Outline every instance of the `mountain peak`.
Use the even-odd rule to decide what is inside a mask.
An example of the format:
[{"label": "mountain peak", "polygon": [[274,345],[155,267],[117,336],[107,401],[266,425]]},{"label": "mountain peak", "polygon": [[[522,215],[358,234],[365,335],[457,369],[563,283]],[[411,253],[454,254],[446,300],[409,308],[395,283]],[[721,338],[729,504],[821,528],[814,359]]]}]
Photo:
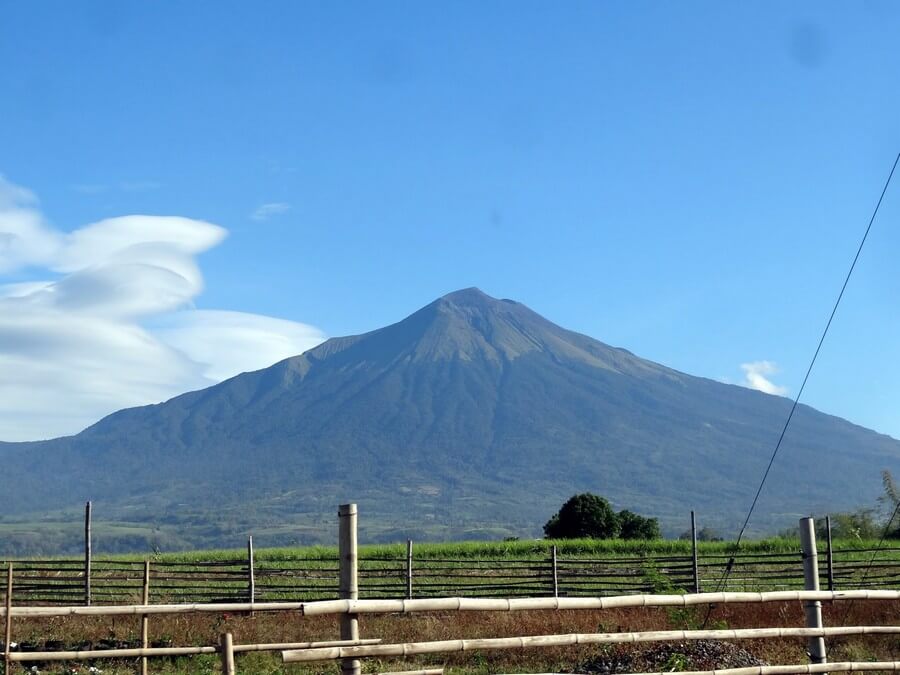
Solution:
[{"label": "mountain peak", "polygon": [[494,298],[474,286],[446,294],[397,323],[362,335],[331,339],[303,355],[292,359],[298,369],[305,371],[311,362],[319,362],[343,352],[342,362],[357,360],[385,365],[406,362],[414,363],[423,362],[474,361],[499,365],[527,356],[543,355],[559,363],[577,362],[599,368],[621,372],[665,370],[661,367],[637,358],[624,350],[614,348],[582,335],[564,329],[538,314],[525,305],[512,300]]},{"label": "mountain peak", "polygon": [[485,299],[490,300],[496,300],[477,287],[473,286],[471,287],[465,288],[448,293],[441,297],[440,300],[445,300],[461,302],[481,301]]},{"label": "mountain peak", "polygon": [[435,303],[442,305],[452,305],[460,307],[467,307],[485,309],[494,307],[501,301],[485,293],[480,289],[476,287],[470,287],[449,293],[437,299]]}]

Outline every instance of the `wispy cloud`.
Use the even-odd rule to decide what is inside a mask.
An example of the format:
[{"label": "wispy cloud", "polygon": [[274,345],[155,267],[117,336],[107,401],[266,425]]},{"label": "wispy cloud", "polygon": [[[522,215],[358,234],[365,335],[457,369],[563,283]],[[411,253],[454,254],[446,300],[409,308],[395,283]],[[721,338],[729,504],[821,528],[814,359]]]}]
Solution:
[{"label": "wispy cloud", "polygon": [[780,371],[776,363],[766,360],[758,361],[741,364],[741,368],[744,372],[744,380],[743,385],[762,392],[775,395],[784,396],[788,393],[788,388],[776,384],[770,379],[772,375],[777,375]]},{"label": "wispy cloud", "polygon": [[116,183],[83,183],[71,185],[71,189],[79,193],[87,195],[98,195],[116,191],[127,192],[144,192],[159,189],[163,185],[157,181],[149,180],[132,180],[130,181],[123,181]]},{"label": "wispy cloud", "polygon": [[160,182],[149,180],[136,180],[132,181],[124,181],[117,184],[122,191],[131,192],[140,192],[156,190],[163,186]]},{"label": "wispy cloud", "polygon": [[98,184],[75,184],[71,186],[71,189],[79,193],[89,195],[96,195],[105,193],[111,189],[109,185],[96,183]]},{"label": "wispy cloud", "polygon": [[[193,301],[205,287],[196,256],[220,243],[228,233],[212,223],[187,218],[133,215],[101,220],[67,233],[50,226],[38,208],[35,195],[0,178],[0,440],[30,440],[74,433],[119,408],[157,402],[191,389],[201,388],[244,371],[258,369],[313,347],[325,338],[314,326],[246,313],[193,309]],[[38,280],[4,284],[3,276],[25,269]]]},{"label": "wispy cloud", "polygon": [[290,204],[282,202],[263,203],[253,211],[250,217],[255,221],[264,221],[276,216],[284,213],[290,210]]}]

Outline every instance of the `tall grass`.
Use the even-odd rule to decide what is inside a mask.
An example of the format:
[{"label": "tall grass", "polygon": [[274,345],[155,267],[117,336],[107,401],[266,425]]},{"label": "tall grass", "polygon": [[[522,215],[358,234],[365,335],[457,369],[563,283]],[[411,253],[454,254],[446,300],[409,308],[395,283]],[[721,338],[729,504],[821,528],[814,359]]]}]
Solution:
[{"label": "tall grass", "polygon": [[[689,540],[623,540],[619,539],[599,540],[595,539],[549,540],[536,540],[448,542],[414,542],[414,553],[417,558],[473,559],[544,558],[548,556],[552,547],[556,546],[559,554],[565,556],[590,557],[690,555],[692,548]],[[337,546],[310,546],[257,549],[254,556],[260,561],[306,561],[335,559],[338,555]],[[246,557],[246,549],[223,549],[153,554],[150,559],[168,562],[185,562],[241,560]],[[743,553],[796,553],[800,545],[798,539],[777,537],[742,542],[739,550]],[[406,557],[406,543],[376,545],[361,545],[359,551],[360,557],[401,559]],[[698,551],[701,556],[734,553],[734,542],[698,542]],[[835,550],[863,550],[873,548],[879,543],[875,540],[842,539],[833,541]],[[109,560],[138,561],[148,557],[144,554],[122,554],[102,557]]]}]

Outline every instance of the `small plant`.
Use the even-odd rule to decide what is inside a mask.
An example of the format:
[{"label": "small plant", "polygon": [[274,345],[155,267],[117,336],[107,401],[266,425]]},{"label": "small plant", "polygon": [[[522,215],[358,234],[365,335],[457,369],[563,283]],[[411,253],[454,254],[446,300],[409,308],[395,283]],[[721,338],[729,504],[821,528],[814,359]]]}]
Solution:
[{"label": "small plant", "polygon": [[673,652],[668,657],[662,666],[662,670],[668,672],[678,672],[688,670],[690,666],[690,658],[685,654],[677,652]]},{"label": "small plant", "polygon": [[648,561],[644,570],[643,579],[653,593],[660,594],[671,594],[684,592],[676,588],[671,579],[659,570],[653,563]]}]

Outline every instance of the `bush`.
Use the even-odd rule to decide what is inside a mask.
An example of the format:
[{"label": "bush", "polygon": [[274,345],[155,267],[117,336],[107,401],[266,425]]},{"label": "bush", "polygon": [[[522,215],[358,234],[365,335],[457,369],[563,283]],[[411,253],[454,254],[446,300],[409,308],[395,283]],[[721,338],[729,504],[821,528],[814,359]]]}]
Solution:
[{"label": "bush", "polygon": [[660,539],[661,535],[657,519],[644,517],[627,510],[623,510],[616,514],[605,498],[589,493],[583,493],[570,498],[561,508],[544,526],[544,533],[548,538],[559,539],[587,538],[606,539],[619,537],[632,540]]},{"label": "bush", "polygon": [[544,532],[547,538],[559,539],[592,538],[602,539],[615,538],[619,533],[619,521],[617,516],[606,499],[590,493],[585,493],[572,496],[544,526]]},{"label": "bush", "polygon": [[[866,540],[879,538],[883,532],[884,526],[877,522],[874,509],[859,508],[855,511],[838,513],[831,515],[831,521],[832,537],[838,539],[847,539]],[[824,539],[827,535],[827,530],[825,518],[819,518],[815,523],[817,536]]]},{"label": "bush", "polygon": [[661,538],[660,530],[658,520],[655,518],[644,517],[627,510],[621,510],[618,515],[620,534],[621,539],[639,539],[644,540]]}]

